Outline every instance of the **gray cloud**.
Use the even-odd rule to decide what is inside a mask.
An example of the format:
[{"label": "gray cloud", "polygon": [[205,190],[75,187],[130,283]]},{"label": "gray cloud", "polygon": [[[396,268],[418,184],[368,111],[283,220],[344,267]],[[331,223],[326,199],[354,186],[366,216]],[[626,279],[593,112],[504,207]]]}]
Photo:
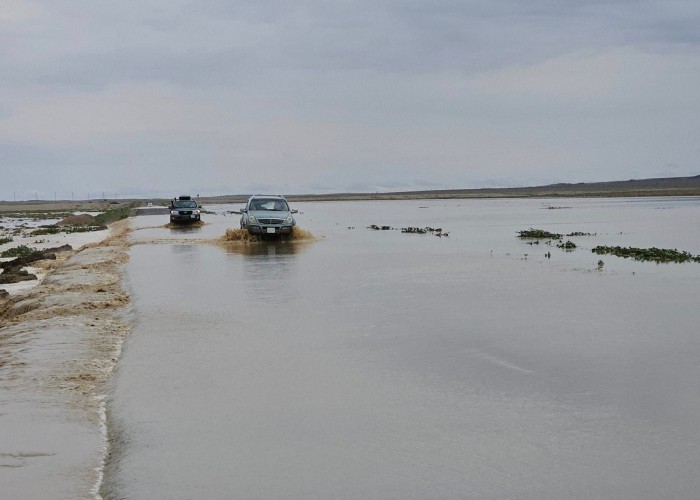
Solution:
[{"label": "gray cloud", "polygon": [[[239,193],[260,185],[294,191],[409,189],[592,180],[697,173],[700,104],[696,96],[700,78],[700,5],[693,1],[443,1],[286,2],[150,0],[142,2],[42,1],[12,0],[0,20],[0,177],[0,199],[18,190],[66,191],[79,182],[95,190],[148,193],[157,189]],[[194,164],[201,174],[195,180],[187,175]]]}]

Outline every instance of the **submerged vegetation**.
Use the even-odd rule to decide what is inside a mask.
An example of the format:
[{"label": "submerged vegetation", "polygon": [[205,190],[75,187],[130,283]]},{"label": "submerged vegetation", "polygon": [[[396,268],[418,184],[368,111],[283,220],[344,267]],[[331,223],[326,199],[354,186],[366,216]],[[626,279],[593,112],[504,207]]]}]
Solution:
[{"label": "submerged vegetation", "polygon": [[[407,234],[432,234],[439,237],[449,237],[449,233],[442,230],[442,228],[422,227],[413,227],[412,226],[399,228],[401,232]],[[380,226],[375,224],[371,224],[373,225],[367,226],[368,229],[385,231],[390,230],[399,230],[391,226],[385,225]],[[355,229],[351,225],[348,229],[352,228]]]},{"label": "submerged vegetation", "polygon": [[556,245],[559,248],[567,250],[572,250],[578,247],[577,246],[577,245],[573,242],[569,240],[565,241],[567,242],[561,242]]},{"label": "submerged vegetation", "polygon": [[107,229],[107,226],[51,226],[38,229],[30,232],[29,236],[36,236],[49,235],[63,233],[69,234],[99,231]]},{"label": "submerged vegetation", "polygon": [[523,230],[518,232],[518,237],[525,239],[548,239],[561,240],[563,236],[558,233],[554,233],[539,229],[530,228],[529,230]]},{"label": "submerged vegetation", "polygon": [[597,255],[609,254],[625,258],[631,258],[638,261],[651,261],[659,263],[671,263],[696,262],[700,263],[700,255],[695,256],[688,252],[674,249],[662,249],[654,247],[645,249],[643,248],[612,246],[597,246],[591,250]]},{"label": "submerged vegetation", "polygon": [[0,253],[0,257],[6,257],[4,258],[15,257],[23,257],[38,251],[36,248],[23,245],[19,245],[19,246],[11,248]]},{"label": "submerged vegetation", "polygon": [[426,227],[422,228],[418,227],[406,227],[401,229],[401,233],[407,233],[422,234],[431,233],[439,237],[448,237],[450,233],[443,232],[442,228],[438,228]]}]

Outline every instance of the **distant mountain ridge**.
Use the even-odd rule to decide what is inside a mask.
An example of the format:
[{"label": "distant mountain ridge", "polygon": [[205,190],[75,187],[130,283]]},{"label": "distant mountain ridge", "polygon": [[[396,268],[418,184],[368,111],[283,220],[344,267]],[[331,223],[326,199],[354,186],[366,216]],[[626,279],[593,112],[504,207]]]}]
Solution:
[{"label": "distant mountain ridge", "polygon": [[[454,189],[364,193],[360,192],[352,193],[301,194],[285,196],[291,201],[375,200],[481,198],[574,197],[630,197],[653,196],[700,196],[700,175],[686,177],[677,177],[638,179],[585,183],[560,183],[531,187]],[[155,198],[141,199],[130,198],[117,201],[101,200],[66,201],[31,200],[14,202],[0,201],[0,212],[35,209],[52,210],[62,207],[78,210],[104,210],[141,202],[151,201],[156,205],[166,205],[168,200]],[[249,194],[236,194],[234,195],[206,196],[199,198],[202,203],[209,204],[238,203],[248,200]]]},{"label": "distant mountain ridge", "polygon": [[509,197],[596,197],[659,196],[700,196],[700,174],[696,176],[640,179],[632,179],[624,181],[610,181],[586,183],[561,183],[531,187],[497,188],[480,188],[372,193],[345,193],[321,195],[291,195],[287,198],[298,201],[320,199],[399,199],[422,198],[486,198]]}]

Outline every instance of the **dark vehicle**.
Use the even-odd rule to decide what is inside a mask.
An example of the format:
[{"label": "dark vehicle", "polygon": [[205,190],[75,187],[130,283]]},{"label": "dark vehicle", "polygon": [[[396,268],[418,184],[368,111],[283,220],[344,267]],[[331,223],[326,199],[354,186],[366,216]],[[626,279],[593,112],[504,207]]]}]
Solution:
[{"label": "dark vehicle", "polygon": [[172,200],[169,208],[170,210],[170,223],[187,222],[195,222],[200,221],[201,208],[197,201],[190,196],[180,196],[177,198]]},{"label": "dark vehicle", "polygon": [[245,208],[241,209],[242,215],[240,223],[242,229],[247,229],[249,233],[264,236],[289,236],[296,222],[292,214],[297,213],[297,210],[291,210],[285,198],[278,195],[255,195],[250,197]]}]

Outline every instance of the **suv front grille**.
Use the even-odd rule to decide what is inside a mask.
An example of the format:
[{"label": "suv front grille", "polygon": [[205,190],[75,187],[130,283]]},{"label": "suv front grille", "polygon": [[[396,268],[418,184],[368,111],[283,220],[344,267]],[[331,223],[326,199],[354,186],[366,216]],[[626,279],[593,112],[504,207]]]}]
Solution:
[{"label": "suv front grille", "polygon": [[259,218],[258,221],[262,224],[282,224],[284,221],[284,219],[270,218]]}]

